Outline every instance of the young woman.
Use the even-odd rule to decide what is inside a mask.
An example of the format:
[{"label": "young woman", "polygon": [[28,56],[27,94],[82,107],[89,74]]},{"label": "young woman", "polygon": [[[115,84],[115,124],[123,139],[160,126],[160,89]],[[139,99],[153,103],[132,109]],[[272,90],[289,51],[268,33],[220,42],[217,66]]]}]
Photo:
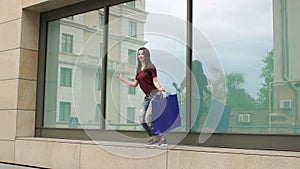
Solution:
[{"label": "young woman", "polygon": [[161,87],[158,80],[157,75],[156,67],[155,66],[151,61],[150,57],[150,53],[148,49],[144,47],[138,49],[137,58],[138,63],[136,71],[136,77],[134,81],[129,81],[123,77],[120,73],[117,75],[120,80],[126,84],[135,87],[139,84],[142,91],[143,91],[145,95],[143,105],[143,112],[141,121],[143,127],[151,139],[148,141],[147,146],[158,145],[158,146],[162,146],[166,145],[166,140],[163,136],[154,134],[152,129],[146,124],[145,119],[146,113],[150,102],[153,97],[150,93],[156,90],[156,91],[165,92],[165,88]]}]

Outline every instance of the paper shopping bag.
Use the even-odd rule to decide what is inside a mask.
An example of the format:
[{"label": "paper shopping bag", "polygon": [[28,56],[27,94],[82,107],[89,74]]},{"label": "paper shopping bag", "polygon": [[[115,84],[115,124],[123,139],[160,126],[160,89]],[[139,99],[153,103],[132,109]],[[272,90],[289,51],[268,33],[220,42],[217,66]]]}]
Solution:
[{"label": "paper shopping bag", "polygon": [[163,134],[167,132],[180,126],[181,126],[181,120],[177,96],[178,95],[174,94],[161,99],[153,99],[152,102],[152,117],[153,121],[152,122],[153,124],[154,134]]}]

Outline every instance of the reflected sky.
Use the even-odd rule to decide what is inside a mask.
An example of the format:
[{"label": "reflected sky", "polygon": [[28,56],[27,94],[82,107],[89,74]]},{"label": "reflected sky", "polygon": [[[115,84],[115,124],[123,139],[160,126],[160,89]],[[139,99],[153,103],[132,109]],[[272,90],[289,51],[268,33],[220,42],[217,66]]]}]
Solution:
[{"label": "reflected sky", "polygon": [[[243,87],[247,89],[250,94],[255,98],[263,80],[259,78],[263,64],[262,59],[273,47],[273,41],[272,0],[217,0],[198,0],[193,2],[194,10],[193,15],[194,21],[194,25],[199,31],[205,35],[215,48],[224,67],[225,73],[239,72],[243,74],[245,78],[245,83]],[[146,2],[146,11],[150,13],[159,13],[171,15],[182,19],[186,19],[186,2],[181,0],[169,1],[150,0]],[[149,43],[152,39],[148,37],[144,38],[149,42],[148,47],[163,46],[167,46],[162,40],[159,44]],[[178,52],[176,57],[180,58],[185,58],[185,50],[181,48],[177,48]],[[173,8],[169,8],[171,4]],[[184,56],[178,56],[182,54]]]}]

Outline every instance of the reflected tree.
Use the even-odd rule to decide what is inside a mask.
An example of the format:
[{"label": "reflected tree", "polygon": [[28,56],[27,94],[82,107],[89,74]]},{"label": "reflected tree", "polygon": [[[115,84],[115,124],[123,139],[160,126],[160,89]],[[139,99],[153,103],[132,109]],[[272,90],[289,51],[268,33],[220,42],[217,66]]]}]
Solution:
[{"label": "reflected tree", "polygon": [[246,89],[242,88],[243,83],[244,85],[245,79],[245,78],[242,73],[236,72],[235,73],[231,73],[226,75],[226,85],[227,89],[226,96],[226,105],[230,106],[231,109],[250,108],[256,107],[257,105],[255,99],[251,97],[251,96]]},{"label": "reflected tree", "polygon": [[269,105],[269,88],[270,88],[269,84],[274,81],[274,53],[272,49],[271,51],[267,53],[267,54],[262,60],[264,64],[260,78],[264,78],[264,82],[262,84],[262,88],[259,89],[257,103],[258,103],[260,107],[268,107]]}]

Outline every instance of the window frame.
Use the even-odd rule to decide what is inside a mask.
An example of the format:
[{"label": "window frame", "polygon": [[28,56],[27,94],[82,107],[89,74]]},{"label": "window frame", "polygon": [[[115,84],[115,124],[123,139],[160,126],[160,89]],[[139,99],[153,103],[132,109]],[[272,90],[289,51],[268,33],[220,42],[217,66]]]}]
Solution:
[{"label": "window frame", "polygon": [[136,50],[130,49],[129,48],[127,52],[128,54],[128,64],[136,66],[136,59],[137,61],[136,56]]},{"label": "window frame", "polygon": [[102,29],[103,29],[104,24],[105,26],[104,21],[104,14],[99,12],[99,28]]},{"label": "window frame", "polygon": [[[100,140],[105,136],[106,139],[113,141],[121,141],[126,142],[131,141],[124,138],[119,138],[115,133],[105,129],[105,127],[99,130],[89,129],[47,128],[43,126],[44,103],[46,60],[47,32],[47,24],[48,22],[77,14],[97,9],[104,8],[104,19],[106,24],[108,21],[109,6],[116,5],[123,3],[130,2],[127,0],[113,0],[109,1],[101,0],[90,0],[81,2],[68,6],[41,13],[40,18],[40,26],[39,49],[37,88],[36,107],[35,137],[46,137],[72,139],[90,140],[89,136],[86,134],[86,130],[97,133],[98,138],[92,138],[95,139]],[[180,136],[185,138],[178,144],[185,145],[217,147],[239,148],[250,149],[276,150],[295,151],[300,151],[299,141],[300,139],[300,135],[282,134],[258,134],[222,133],[213,133],[209,139],[204,144],[198,144],[199,134],[191,131],[187,131],[185,132],[171,132],[166,134],[169,140]],[[193,0],[186,0],[187,4],[187,37],[186,41],[187,45],[186,56],[186,60],[187,70],[191,68],[192,56],[192,49],[187,46],[192,46],[193,37],[192,30],[192,25],[188,23],[193,23]],[[187,89],[186,93],[187,97],[187,101],[186,112],[191,112],[191,87],[189,81],[191,81],[191,73],[187,71],[186,80]],[[106,97],[105,85],[106,81],[107,55],[105,55],[102,61],[103,65],[102,70],[103,74],[102,83],[102,98]],[[137,137],[143,137],[145,133],[142,131],[117,131],[122,134]],[[191,126],[191,113],[187,113],[186,125]],[[107,38],[105,35],[103,39],[104,47],[104,54],[107,50]],[[102,100],[101,112],[103,115],[105,108],[105,99]],[[108,33],[106,29],[103,33]]]},{"label": "window frame", "polygon": [[[59,122],[68,122],[70,117],[71,117],[71,104],[70,102],[60,101],[59,104],[60,105],[59,110]],[[64,113],[68,113],[68,117],[67,118],[69,119],[65,119],[65,115],[67,115]],[[68,110],[69,112],[64,111],[66,110],[66,106],[68,106]]]},{"label": "window frame", "polygon": [[136,107],[127,107],[127,124],[133,124],[135,121],[135,117]]},{"label": "window frame", "polygon": [[128,23],[128,33],[129,37],[136,38],[137,36],[137,24],[138,26],[137,22],[136,22],[129,20]]},{"label": "window frame", "polygon": [[[60,86],[63,87],[72,87],[72,74],[73,70],[69,68],[64,67],[60,67],[60,75],[61,73],[60,78]],[[68,83],[67,80],[68,82],[67,76],[70,75],[70,78]]]},{"label": "window frame", "polygon": [[[136,93],[136,87],[130,86],[128,86],[128,92],[127,93],[131,95],[135,95]],[[136,79],[132,79],[130,78],[126,80],[131,81],[132,81]]]},{"label": "window frame", "polygon": [[[64,33],[62,33],[61,38],[61,52],[69,53],[73,53],[73,46],[74,36],[70,34]],[[69,41],[70,39],[70,43],[68,43]]]}]

